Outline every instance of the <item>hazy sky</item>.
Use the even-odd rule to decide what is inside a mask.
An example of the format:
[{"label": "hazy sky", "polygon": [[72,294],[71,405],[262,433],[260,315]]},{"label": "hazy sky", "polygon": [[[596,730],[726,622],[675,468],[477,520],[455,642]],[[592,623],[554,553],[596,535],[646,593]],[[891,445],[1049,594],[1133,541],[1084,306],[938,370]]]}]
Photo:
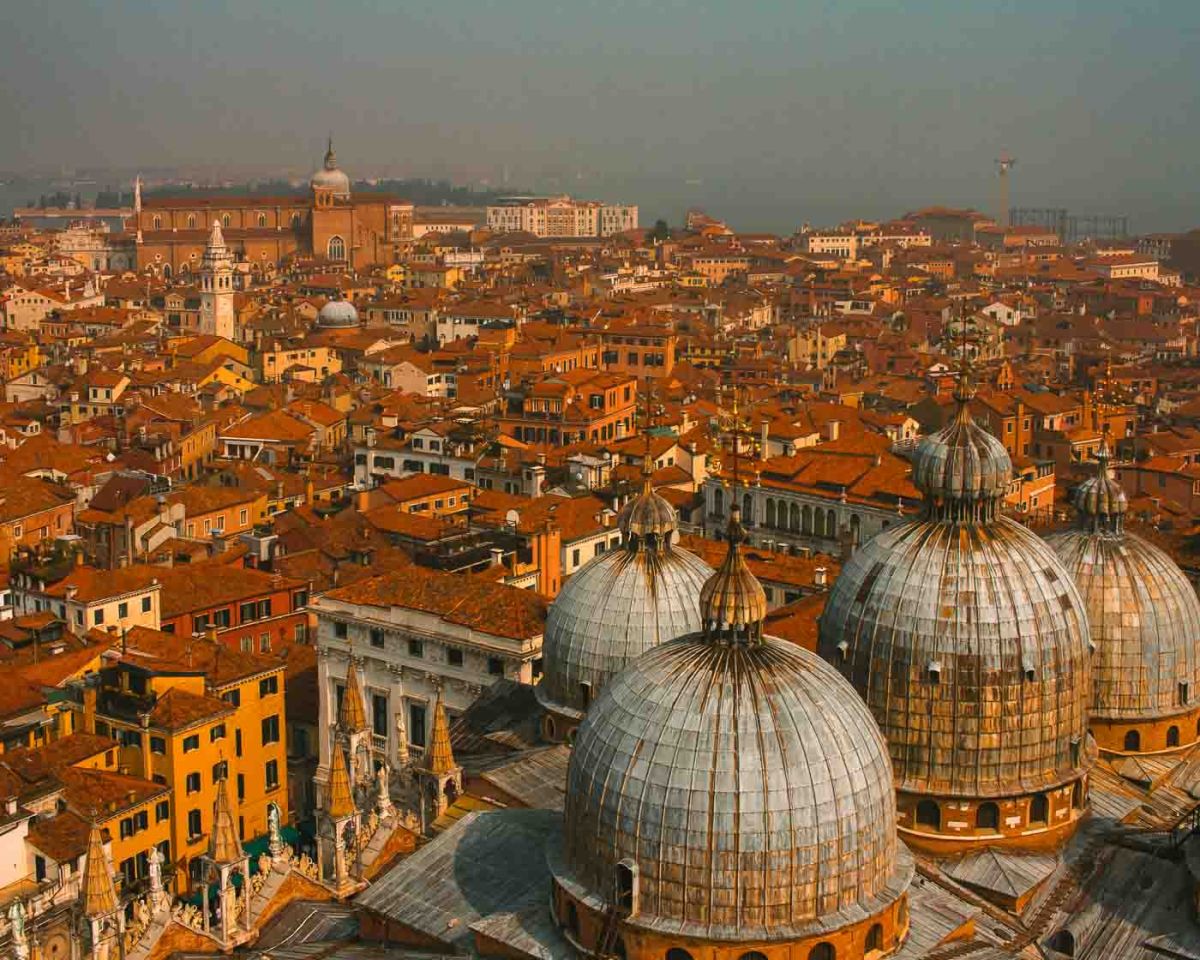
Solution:
[{"label": "hazy sky", "polygon": [[387,172],[499,181],[506,170],[511,184],[641,202],[648,213],[676,214],[691,201],[746,228],[789,229],[805,218],[820,222],[857,213],[884,217],[930,201],[996,207],[993,161],[1005,148],[1019,159],[1013,177],[1013,203],[1130,214],[1139,230],[1200,225],[1197,167],[1200,145],[1200,8],[1198,0],[889,0],[885,2],[630,0],[438,0],[286,0],[77,0],[6,4],[0,70],[0,168],[248,164],[300,172],[319,163],[325,134],[332,130],[342,165],[353,174]]}]

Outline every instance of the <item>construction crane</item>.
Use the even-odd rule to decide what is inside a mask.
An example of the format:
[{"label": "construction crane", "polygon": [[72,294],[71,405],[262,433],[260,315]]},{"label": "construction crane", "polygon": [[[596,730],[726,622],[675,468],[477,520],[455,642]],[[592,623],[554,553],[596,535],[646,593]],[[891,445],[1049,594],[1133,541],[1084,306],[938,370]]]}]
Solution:
[{"label": "construction crane", "polygon": [[998,169],[1000,184],[1000,208],[999,223],[1001,227],[1005,228],[1009,226],[1010,197],[1009,184],[1009,172],[1016,163],[1016,159],[1008,155],[1007,151],[1002,151],[1001,155],[995,162]]}]

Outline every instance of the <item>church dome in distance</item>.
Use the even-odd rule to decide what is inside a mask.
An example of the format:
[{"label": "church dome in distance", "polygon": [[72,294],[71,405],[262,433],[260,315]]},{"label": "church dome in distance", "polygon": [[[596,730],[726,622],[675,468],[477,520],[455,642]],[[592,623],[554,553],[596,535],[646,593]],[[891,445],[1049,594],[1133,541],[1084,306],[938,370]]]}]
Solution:
[{"label": "church dome in distance", "polygon": [[355,327],[359,325],[359,315],[353,303],[343,299],[338,295],[324,304],[318,314],[318,325],[323,328],[336,328]]},{"label": "church dome in distance", "polygon": [[310,187],[314,190],[320,189],[331,191],[334,197],[341,199],[348,199],[351,194],[350,180],[346,173],[339,168],[330,137],[322,168],[317,170],[310,179]]}]

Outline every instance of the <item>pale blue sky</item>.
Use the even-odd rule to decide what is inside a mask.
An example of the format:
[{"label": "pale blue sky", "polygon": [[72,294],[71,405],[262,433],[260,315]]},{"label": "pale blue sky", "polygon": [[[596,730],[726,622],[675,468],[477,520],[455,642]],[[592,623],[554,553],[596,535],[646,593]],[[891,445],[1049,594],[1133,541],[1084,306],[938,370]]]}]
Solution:
[{"label": "pale blue sky", "polygon": [[806,218],[819,222],[856,213],[884,216],[930,201],[996,206],[992,160],[1005,148],[1017,156],[1013,202],[1129,214],[1139,229],[1178,228],[1200,223],[1196,157],[1200,152],[1200,3],[1195,0],[910,0],[906,3],[798,0],[792,2],[579,0],[266,2],[262,0],[50,0],[7,6],[0,72],[0,128],[8,132],[0,167],[252,164],[300,172],[319,161],[324,133],[333,130],[342,164],[353,173],[383,172],[497,180],[587,194],[622,192],[651,210],[675,215],[693,200],[750,228],[787,229]]}]

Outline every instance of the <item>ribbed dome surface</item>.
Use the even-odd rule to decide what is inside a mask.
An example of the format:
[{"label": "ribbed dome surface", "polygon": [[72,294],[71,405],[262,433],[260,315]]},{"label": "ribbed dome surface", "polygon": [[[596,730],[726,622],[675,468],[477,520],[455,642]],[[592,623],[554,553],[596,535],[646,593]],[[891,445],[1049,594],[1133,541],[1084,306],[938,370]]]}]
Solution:
[{"label": "ribbed dome surface", "polygon": [[835,929],[863,919],[898,899],[913,873],[911,857],[897,839],[891,770],[884,741],[857,694],[825,663],[798,647],[769,637],[763,642],[723,644],[692,636],[653,649],[611,682],[579,729],[568,773],[564,847],[550,862],[560,883],[572,891],[608,897],[618,861],[630,859],[638,870],[638,909],[627,923],[657,931],[720,940],[791,939]]},{"label": "ribbed dome surface", "polygon": [[1081,524],[1090,529],[1111,528],[1116,532],[1120,531],[1128,506],[1127,496],[1121,485],[1113,477],[1109,468],[1109,454],[1106,440],[1098,451],[1096,472],[1077,487],[1074,498],[1074,503],[1080,515]]},{"label": "ribbed dome surface", "polygon": [[655,547],[627,545],[592,561],[572,576],[549,609],[543,640],[543,676],[535,691],[542,704],[561,711],[582,713],[588,706],[580,684],[588,683],[593,699],[610,679],[634,659],[654,646],[701,629],[697,599],[704,582],[713,572],[705,563],[685,549],[661,545]]},{"label": "ribbed dome surface", "polygon": [[940,430],[922,439],[913,458],[912,481],[916,487],[936,501],[954,500],[969,504],[996,499],[1003,496],[1012,475],[1011,459],[1000,441],[973,421],[965,403],[961,403],[954,417]]},{"label": "ribbed dome surface", "polygon": [[[1144,720],[1178,713],[1195,706],[1200,693],[1200,601],[1189,580],[1166,553],[1137,535],[1106,530],[1076,529],[1047,537],[1084,597],[1095,649],[1092,664],[1092,716],[1112,720]],[[1185,704],[1180,698],[1180,682],[1188,684],[1189,698]]]},{"label": "ribbed dome surface", "polygon": [[618,526],[626,536],[664,536],[675,531],[677,527],[676,513],[671,504],[664,498],[653,491],[647,483],[640,496],[633,498],[622,509],[618,517]]},{"label": "ribbed dome surface", "polygon": [[1083,601],[1069,575],[1045,542],[1007,517],[985,524],[918,519],[884,530],[853,555],[834,584],[820,622],[819,653],[843,671],[863,696],[888,740],[898,789],[947,796],[984,797],[1042,790],[1068,780],[1087,766],[1087,706],[1090,692],[1088,624]]}]

